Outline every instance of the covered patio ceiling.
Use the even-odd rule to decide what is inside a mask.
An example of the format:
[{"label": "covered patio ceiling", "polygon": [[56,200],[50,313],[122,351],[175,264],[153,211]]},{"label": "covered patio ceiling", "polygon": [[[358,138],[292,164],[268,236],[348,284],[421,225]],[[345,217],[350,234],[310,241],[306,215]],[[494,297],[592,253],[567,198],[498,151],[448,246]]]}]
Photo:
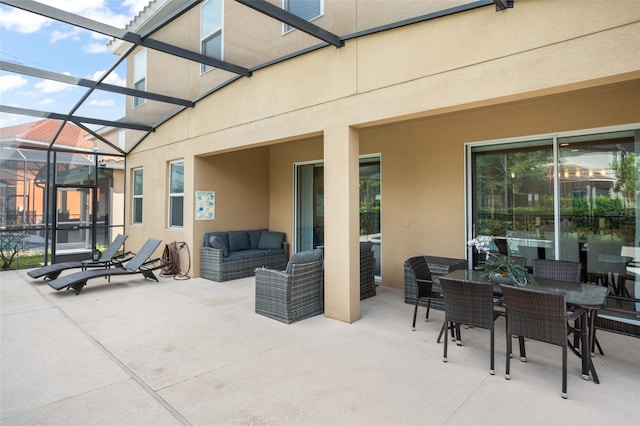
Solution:
[{"label": "covered patio ceiling", "polygon": [[[65,108],[46,110],[36,109],[23,102],[5,102],[5,97],[1,99],[0,114],[13,118],[2,122],[25,122],[31,117],[52,119],[60,121],[60,130],[49,142],[49,149],[55,149],[58,135],[67,123],[73,123],[89,133],[98,141],[98,153],[110,155],[126,155],[159,126],[186,108],[192,108],[201,99],[242,78],[253,78],[255,72],[265,67],[327,46],[342,47],[347,40],[411,24],[430,20],[486,6],[494,6],[497,12],[513,6],[513,2],[505,0],[450,0],[446,1],[376,0],[377,7],[388,7],[391,13],[377,13],[374,18],[363,24],[354,19],[339,26],[323,21],[326,28],[302,18],[277,6],[282,0],[269,2],[265,0],[235,0],[236,3],[264,15],[265,19],[280,21],[283,25],[283,35],[294,29],[306,34],[303,44],[296,44],[293,51],[283,50],[281,46],[256,46],[255,50],[262,55],[244,55],[242,63],[234,63],[210,57],[177,45],[175,40],[163,41],[160,30],[195,7],[204,3],[204,0],[153,0],[122,29],[115,26],[31,0],[0,0],[1,4],[55,21],[70,31],[86,30],[95,35],[110,38],[111,53],[118,55],[109,68],[93,74],[93,78],[82,77],[80,72],[57,72],[27,65],[24,62],[39,63],[38,58],[31,58],[29,46],[21,52],[25,59],[0,59],[0,75],[15,75],[26,76],[40,82],[50,82],[67,86],[75,91],[75,101]],[[111,83],[116,75],[126,76],[125,62],[139,45],[183,60],[213,67],[212,73],[219,73],[221,83],[195,94],[186,89],[183,94],[153,92],[125,87],[125,82],[121,77],[116,85]],[[125,118],[124,107],[128,97],[142,98],[165,105],[163,115],[136,116],[137,122]],[[105,94],[116,97],[121,108],[118,116],[106,117],[90,107],[101,103]],[[135,134],[134,142],[125,146],[118,144],[117,135],[122,128]],[[58,69],[72,69],[74,61],[66,60]],[[360,1],[353,7],[366,9],[366,2]],[[239,57],[226,49],[224,57]],[[70,42],[64,48],[72,47]]]}]

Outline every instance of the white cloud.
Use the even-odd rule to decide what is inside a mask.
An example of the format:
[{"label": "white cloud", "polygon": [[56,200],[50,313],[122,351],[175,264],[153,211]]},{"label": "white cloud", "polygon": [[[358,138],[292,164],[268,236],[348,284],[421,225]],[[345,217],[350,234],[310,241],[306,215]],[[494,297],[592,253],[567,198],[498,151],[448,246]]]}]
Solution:
[{"label": "white cloud", "polygon": [[[107,0],[39,0],[39,2],[55,8],[79,15],[96,21],[105,23],[117,27],[122,28],[149,2],[138,0],[125,0],[122,6],[129,7],[130,14],[115,13],[110,8]],[[0,11],[0,26],[4,27],[9,30],[13,30],[21,33],[28,34],[36,32],[45,27],[49,26],[54,20],[15,8],[3,8]],[[52,35],[53,41],[57,41],[62,33],[58,32],[59,34]]]},{"label": "white cloud", "polygon": [[21,76],[17,75],[4,75],[0,77],[0,93],[6,92],[12,90],[17,89],[26,85],[27,85],[27,80]]},{"label": "white cloud", "polygon": [[[71,89],[75,87],[75,86],[60,82],[56,81],[49,80],[45,80],[35,84],[34,87],[39,90],[43,93],[54,93],[63,91]],[[65,71],[63,74],[68,75],[72,75]]]},{"label": "white cloud", "polygon": [[[126,86],[126,79],[120,77],[116,71],[112,71],[105,79],[103,82],[106,83],[121,86]],[[90,79],[96,81],[104,74],[104,70],[99,70],[101,71],[97,71],[88,77]]]},{"label": "white cloud", "polygon": [[104,100],[93,100],[89,102],[89,105],[100,107],[111,107],[115,106],[115,101],[112,99],[106,99]]},{"label": "white cloud", "polygon": [[61,31],[55,30],[52,32],[50,41],[55,44],[57,41],[69,39],[75,40],[79,40],[81,38],[79,37],[80,29],[78,28],[74,28],[67,31]]},{"label": "white cloud", "polygon": [[0,26],[4,27],[9,30],[13,30],[25,34],[33,33],[46,26],[50,25],[53,21],[47,18],[15,8],[9,9],[0,9]]},{"label": "white cloud", "polygon": [[100,53],[104,53],[108,52],[108,46],[104,43],[97,43],[94,42],[83,45],[83,50],[87,53],[93,54]]},{"label": "white cloud", "polygon": [[128,22],[131,17],[116,13],[111,10],[106,0],[84,0],[80,1],[76,0],[40,0],[41,2],[62,10],[82,16],[86,18],[105,23],[112,26],[123,28]]},{"label": "white cloud", "polygon": [[54,103],[54,100],[50,98],[46,98],[39,102],[41,103],[38,103],[42,106],[48,105]]}]

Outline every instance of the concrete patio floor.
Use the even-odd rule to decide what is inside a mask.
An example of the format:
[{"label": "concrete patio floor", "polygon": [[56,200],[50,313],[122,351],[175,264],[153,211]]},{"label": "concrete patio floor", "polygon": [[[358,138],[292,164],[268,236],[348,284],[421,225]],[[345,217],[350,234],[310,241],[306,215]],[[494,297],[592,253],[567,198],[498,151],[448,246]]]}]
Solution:
[{"label": "concrete patio floor", "polygon": [[404,303],[402,290],[378,286],[376,296],[361,302],[361,320],[348,324],[318,316],[289,326],[254,313],[254,278],[218,283],[202,279],[180,281],[162,277],[159,284],[140,278],[90,281],[79,297],[68,291],[55,292],[45,282],[30,280],[25,271],[0,273],[1,321],[0,425],[200,425],[223,424],[262,425],[395,425],[439,424],[454,425],[640,425],[640,340],[605,332],[597,333],[606,355],[593,357],[602,384],[580,379],[580,359],[569,353],[568,368],[568,400],[561,399],[561,348],[532,341],[527,342],[528,363],[513,359],[510,382],[504,379],[505,350],[504,319],[496,321],[496,376],[489,375],[489,331],[478,329],[463,330],[463,346],[449,345],[449,363],[442,363],[443,345],[435,343],[444,313],[432,310],[430,322],[420,320],[414,333],[410,328],[413,307]]}]

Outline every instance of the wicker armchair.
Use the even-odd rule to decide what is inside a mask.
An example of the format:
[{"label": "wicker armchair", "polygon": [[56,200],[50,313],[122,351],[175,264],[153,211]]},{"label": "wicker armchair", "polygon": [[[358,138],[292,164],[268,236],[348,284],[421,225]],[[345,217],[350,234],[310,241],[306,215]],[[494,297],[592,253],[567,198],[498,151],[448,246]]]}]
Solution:
[{"label": "wicker armchair", "polygon": [[[445,328],[453,327],[455,325],[465,324],[471,326],[490,330],[490,374],[494,375],[494,321],[500,316],[500,312],[494,311],[493,296],[493,285],[490,283],[486,283],[466,281],[461,283],[457,282],[441,277],[440,282],[445,302]],[[444,356],[443,361],[447,363],[447,337],[444,340]]]},{"label": "wicker armchair", "polygon": [[582,264],[578,262],[557,260],[541,259],[533,259],[532,263],[533,269],[533,277],[536,278],[551,279],[572,282],[580,282],[581,278]]},{"label": "wicker armchair", "polygon": [[360,242],[360,300],[362,300],[376,295],[375,280],[375,270],[376,260],[374,256],[374,252],[372,250],[372,242]]},{"label": "wicker armchair", "polygon": [[323,263],[321,249],[293,254],[284,272],[265,268],[259,268],[255,270],[255,312],[268,317],[288,324],[324,313]]},{"label": "wicker armchair", "polygon": [[522,338],[528,338],[556,345],[562,347],[562,397],[567,399],[567,350],[568,346],[567,337],[568,332],[565,294],[501,285],[506,307],[507,322],[506,333],[506,368],[505,379],[510,380],[510,355],[512,351],[512,336],[516,335]]}]

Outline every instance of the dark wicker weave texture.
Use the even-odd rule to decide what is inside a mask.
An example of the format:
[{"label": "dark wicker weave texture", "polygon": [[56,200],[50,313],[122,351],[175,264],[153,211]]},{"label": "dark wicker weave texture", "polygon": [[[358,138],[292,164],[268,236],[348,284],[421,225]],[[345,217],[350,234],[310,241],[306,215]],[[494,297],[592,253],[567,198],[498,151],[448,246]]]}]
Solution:
[{"label": "dark wicker weave texture", "polygon": [[[468,265],[466,260],[433,256],[421,256],[426,260],[434,282],[433,287],[433,291],[440,291],[439,281],[437,277],[445,275],[455,270],[462,269],[466,269]],[[416,284],[415,277],[408,265],[407,260],[404,263],[404,301],[408,304],[414,305],[416,301],[415,295],[416,293]],[[429,305],[435,309],[444,310],[444,305],[443,301],[433,300]],[[419,306],[427,307],[428,303],[428,299],[420,299],[418,302]]]},{"label": "dark wicker weave texture", "polygon": [[640,299],[612,295],[610,294],[607,299],[606,307],[598,312],[595,321],[595,328],[634,337],[640,337],[640,313],[638,309],[640,305]]},{"label": "dark wicker weave texture", "polygon": [[534,278],[538,278],[558,280],[572,282],[580,282],[581,278],[582,264],[578,262],[546,259],[533,259],[532,264]]},{"label": "dark wicker weave texture", "polygon": [[507,350],[506,354],[506,378],[509,379],[510,369],[510,355],[512,351],[512,335],[516,335],[522,338],[528,338],[560,346],[562,347],[562,397],[566,399],[567,391],[567,314],[565,297],[563,293],[555,293],[502,285],[502,290],[506,307],[507,322],[506,335]]},{"label": "dark wicker weave texture", "polygon": [[292,265],[292,274],[288,276],[285,272],[262,268],[255,269],[256,283],[255,312],[268,317],[288,324],[324,313],[323,269],[321,261]]},{"label": "dark wicker weave texture", "polygon": [[362,300],[376,295],[375,282],[375,264],[376,262],[373,251],[360,251],[360,299]]},{"label": "dark wicker weave texture", "polygon": [[201,277],[215,281],[220,282],[252,276],[256,268],[265,267],[280,270],[284,270],[287,264],[289,247],[287,242],[283,242],[284,254],[269,255],[262,257],[229,261],[224,261],[223,250],[209,247],[202,247],[200,252],[201,254]]},{"label": "dark wicker weave texture", "polygon": [[442,299],[442,294],[438,291],[433,291],[433,286],[432,275],[428,264],[423,256],[409,258],[406,263],[413,278],[415,293],[414,298],[415,302],[412,329],[415,330],[415,327],[418,305],[421,300],[427,300],[427,307],[425,319],[426,321],[428,318],[432,299]]},{"label": "dark wicker weave texture", "polygon": [[[458,325],[465,324],[476,327],[490,330],[490,373],[494,374],[494,321],[501,315],[494,311],[493,296],[493,287],[491,283],[483,283],[466,281],[462,282],[449,280],[443,277],[440,280],[445,301],[445,329],[456,324]],[[447,338],[444,339],[444,361],[447,362]]]}]

